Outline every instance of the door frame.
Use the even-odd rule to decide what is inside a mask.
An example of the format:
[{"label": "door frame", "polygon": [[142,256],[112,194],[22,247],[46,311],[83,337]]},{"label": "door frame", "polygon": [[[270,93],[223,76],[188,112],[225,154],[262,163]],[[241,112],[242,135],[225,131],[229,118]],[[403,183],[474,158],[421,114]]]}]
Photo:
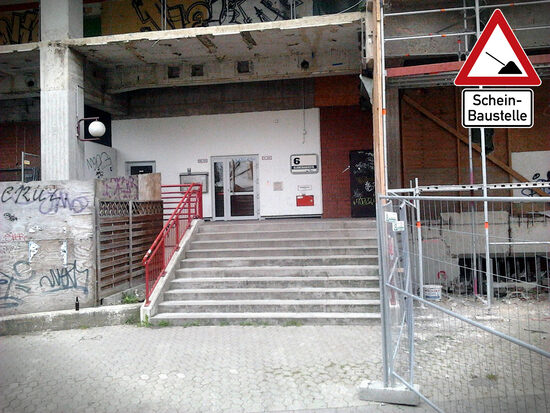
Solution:
[{"label": "door frame", "polygon": [[[210,160],[211,168],[211,186],[212,190],[211,199],[212,221],[250,220],[260,220],[260,202],[259,179],[259,154],[245,155],[236,155],[211,156]],[[224,217],[216,217],[216,201],[215,197],[216,193],[215,186],[215,173],[214,166],[216,162],[224,162],[237,158],[252,158],[253,166],[253,182],[254,216],[240,216],[232,217],[231,214],[229,182],[224,182]],[[224,180],[229,181],[228,168],[224,166]]]}]

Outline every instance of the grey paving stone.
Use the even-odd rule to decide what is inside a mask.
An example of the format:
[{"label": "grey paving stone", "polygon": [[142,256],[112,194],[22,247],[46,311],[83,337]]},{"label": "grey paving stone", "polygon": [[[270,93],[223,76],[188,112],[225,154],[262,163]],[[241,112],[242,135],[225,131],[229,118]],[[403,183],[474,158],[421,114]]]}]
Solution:
[{"label": "grey paving stone", "polygon": [[[0,411],[9,413],[53,411],[57,413],[74,411],[115,412],[159,411],[174,412],[211,412],[310,411],[346,413],[358,412],[421,412],[423,408],[387,407],[358,400],[357,387],[364,379],[381,380],[380,326],[228,327],[196,327],[140,328],[132,326],[108,327],[49,332],[24,336],[0,337]],[[435,381],[442,366],[434,363],[433,368],[423,372],[423,376],[433,375]],[[507,388],[496,386],[491,397],[506,395]],[[522,404],[522,411],[531,406],[536,402],[532,400]],[[434,354],[427,352],[418,356],[425,361]],[[479,357],[483,357],[483,348],[477,348]],[[542,391],[542,382],[536,388]]]}]

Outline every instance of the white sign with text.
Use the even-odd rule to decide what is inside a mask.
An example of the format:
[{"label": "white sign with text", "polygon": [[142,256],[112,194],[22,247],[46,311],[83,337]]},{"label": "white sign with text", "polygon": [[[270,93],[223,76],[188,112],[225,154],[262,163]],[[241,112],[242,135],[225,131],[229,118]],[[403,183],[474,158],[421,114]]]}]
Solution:
[{"label": "white sign with text", "polygon": [[533,126],[533,91],[530,89],[464,89],[462,92],[462,123],[465,128],[507,128],[511,127],[516,128],[529,128]]}]

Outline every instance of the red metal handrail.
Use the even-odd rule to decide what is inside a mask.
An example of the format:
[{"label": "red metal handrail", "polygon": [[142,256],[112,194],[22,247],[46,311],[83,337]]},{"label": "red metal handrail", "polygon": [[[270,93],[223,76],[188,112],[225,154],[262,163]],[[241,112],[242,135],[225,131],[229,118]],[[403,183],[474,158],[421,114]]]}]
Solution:
[{"label": "red metal handrail", "polygon": [[[150,301],[150,297],[160,278],[166,274],[166,267],[174,254],[179,248],[179,244],[185,233],[190,226],[193,219],[197,218],[202,219],[203,215],[202,208],[202,184],[197,183],[182,185],[171,185],[165,187],[176,187],[180,188],[180,192],[175,192],[183,195],[178,204],[142,260],[145,270],[146,296],[145,306],[149,305]],[[185,192],[181,191],[185,188]]]},{"label": "red metal handrail", "polygon": [[163,218],[166,222],[180,203],[182,197],[185,193],[191,186],[191,184],[176,184],[174,185],[161,185],[161,198],[163,202]]}]

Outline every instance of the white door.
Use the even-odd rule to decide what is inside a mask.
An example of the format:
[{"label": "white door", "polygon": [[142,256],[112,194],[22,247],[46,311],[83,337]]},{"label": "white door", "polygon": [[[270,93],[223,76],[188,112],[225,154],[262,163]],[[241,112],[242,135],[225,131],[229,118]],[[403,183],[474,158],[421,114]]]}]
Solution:
[{"label": "white door", "polygon": [[251,156],[239,156],[217,157],[212,157],[213,196],[213,220],[222,220],[255,219],[259,219],[258,160],[258,156],[253,155]]}]

